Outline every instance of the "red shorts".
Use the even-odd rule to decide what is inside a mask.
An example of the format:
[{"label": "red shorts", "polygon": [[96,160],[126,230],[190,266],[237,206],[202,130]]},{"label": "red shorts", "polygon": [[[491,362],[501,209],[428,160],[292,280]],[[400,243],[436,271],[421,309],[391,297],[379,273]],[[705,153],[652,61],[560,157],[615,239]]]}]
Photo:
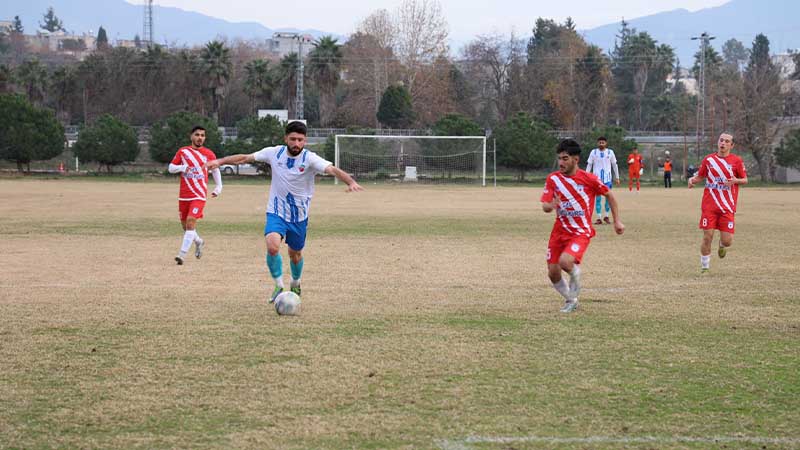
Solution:
[{"label": "red shorts", "polygon": [[701,217],[699,225],[699,228],[705,230],[717,230],[733,234],[735,230],[734,215],[733,213],[712,212],[706,211],[701,211]]},{"label": "red shorts", "polygon": [[190,201],[179,201],[179,211],[180,219],[183,223],[188,217],[193,217],[199,219],[203,217],[203,213],[204,207],[206,202],[202,200],[192,200]]},{"label": "red shorts", "polygon": [[578,264],[581,262],[582,256],[588,247],[591,239],[587,236],[580,236],[564,234],[551,234],[547,251],[547,264],[558,264],[561,254],[566,253],[572,255],[575,259],[575,263]]}]

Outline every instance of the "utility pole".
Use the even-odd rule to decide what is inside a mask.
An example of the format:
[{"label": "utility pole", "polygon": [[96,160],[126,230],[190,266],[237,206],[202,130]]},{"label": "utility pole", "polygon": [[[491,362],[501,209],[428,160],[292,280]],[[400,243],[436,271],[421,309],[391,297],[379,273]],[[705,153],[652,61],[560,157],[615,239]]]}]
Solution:
[{"label": "utility pole", "polygon": [[701,40],[701,46],[700,77],[699,81],[700,96],[698,104],[696,134],[696,148],[698,155],[698,159],[701,155],[701,143],[705,144],[705,89],[706,85],[705,78],[706,49],[709,44],[710,40],[715,39],[715,36],[710,36],[707,32],[703,32],[700,36],[691,37],[692,40]]},{"label": "utility pole", "polygon": [[304,69],[303,46],[303,35],[297,33],[296,38],[299,42],[298,57],[299,62],[297,71],[296,82],[296,119],[300,120],[304,120],[304,88],[303,84],[304,80]]},{"label": "utility pole", "polygon": [[144,0],[144,17],[143,34],[142,38],[144,46],[144,48],[148,48],[154,44],[153,15],[153,0]]}]

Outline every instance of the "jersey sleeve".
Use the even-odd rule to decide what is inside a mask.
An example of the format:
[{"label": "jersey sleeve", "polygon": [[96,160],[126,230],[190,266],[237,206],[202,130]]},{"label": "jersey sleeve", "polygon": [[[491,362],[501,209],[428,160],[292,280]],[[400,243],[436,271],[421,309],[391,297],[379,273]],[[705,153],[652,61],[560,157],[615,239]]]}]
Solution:
[{"label": "jersey sleeve", "polygon": [[280,146],[274,147],[266,147],[258,151],[253,153],[255,161],[267,163],[271,165],[274,159],[277,150]]},{"label": "jersey sleeve", "polygon": [[734,176],[738,178],[746,178],[747,176],[746,172],[746,168],[742,159],[740,158],[739,158],[735,167],[734,168]]},{"label": "jersey sleeve", "polygon": [[183,164],[183,160],[182,155],[181,157],[182,151],[180,150],[177,151],[171,162],[171,164],[173,164],[178,165]]},{"label": "jersey sleeve", "polygon": [[556,187],[551,175],[547,177],[544,188],[541,195],[540,200],[543,203],[551,203],[555,195],[555,189]]},{"label": "jersey sleeve", "polygon": [[313,152],[309,152],[308,157],[308,166],[316,173],[324,173],[325,169],[333,163],[330,162]]},{"label": "jersey sleeve", "polygon": [[700,177],[704,178],[708,176],[708,157],[704,158],[697,173],[697,176]]},{"label": "jersey sleeve", "polygon": [[207,150],[206,157],[210,160],[208,161],[217,159],[216,155],[215,154],[212,150],[208,149],[205,150]]},{"label": "jersey sleeve", "polygon": [[604,195],[609,192],[609,188],[594,174],[589,174],[590,178],[589,187],[594,191],[595,195]]},{"label": "jersey sleeve", "polygon": [[593,164],[594,150],[592,150],[589,155],[587,159],[586,171],[587,171],[591,172]]}]

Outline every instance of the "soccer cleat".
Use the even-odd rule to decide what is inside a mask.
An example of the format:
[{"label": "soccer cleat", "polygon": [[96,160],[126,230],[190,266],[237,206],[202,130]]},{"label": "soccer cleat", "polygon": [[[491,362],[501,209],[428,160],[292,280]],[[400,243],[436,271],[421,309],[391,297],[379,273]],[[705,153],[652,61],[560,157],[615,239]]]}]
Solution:
[{"label": "soccer cleat", "polygon": [[602,225],[603,223],[601,219],[599,218],[593,223],[596,225]]},{"label": "soccer cleat", "polygon": [[726,256],[727,252],[727,248],[722,246],[719,246],[718,250],[718,254],[719,258],[723,258]]},{"label": "soccer cleat", "polygon": [[178,266],[179,265],[183,265],[184,261],[183,257],[182,257],[179,255],[174,258]]},{"label": "soccer cleat", "polygon": [[569,313],[574,311],[578,309],[579,303],[577,298],[573,299],[575,300],[567,300],[564,305],[560,310],[560,312],[565,313]]},{"label": "soccer cleat", "polygon": [[200,240],[195,242],[195,255],[198,260],[202,257],[204,245],[204,240]]},{"label": "soccer cleat", "polygon": [[605,218],[604,216],[603,222],[606,224],[611,224],[611,222],[608,216],[606,216]]},{"label": "soccer cleat", "polygon": [[298,286],[292,286],[290,289],[291,291],[299,296],[301,295],[301,288],[298,284]]},{"label": "soccer cleat", "polygon": [[704,274],[708,274],[710,270],[709,268],[701,268],[701,275]]},{"label": "soccer cleat", "polygon": [[283,293],[284,288],[279,286],[275,286],[270,298],[269,303],[274,303],[279,294]]}]

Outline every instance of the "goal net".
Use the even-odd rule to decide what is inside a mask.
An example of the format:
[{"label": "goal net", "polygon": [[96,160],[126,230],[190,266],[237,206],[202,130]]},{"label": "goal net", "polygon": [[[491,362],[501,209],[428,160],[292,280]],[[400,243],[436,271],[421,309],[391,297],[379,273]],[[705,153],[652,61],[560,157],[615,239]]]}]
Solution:
[{"label": "goal net", "polygon": [[487,159],[486,138],[482,136],[394,136],[372,135],[335,135],[335,163],[337,167],[352,175],[358,180],[391,183],[453,183],[486,185]]}]

